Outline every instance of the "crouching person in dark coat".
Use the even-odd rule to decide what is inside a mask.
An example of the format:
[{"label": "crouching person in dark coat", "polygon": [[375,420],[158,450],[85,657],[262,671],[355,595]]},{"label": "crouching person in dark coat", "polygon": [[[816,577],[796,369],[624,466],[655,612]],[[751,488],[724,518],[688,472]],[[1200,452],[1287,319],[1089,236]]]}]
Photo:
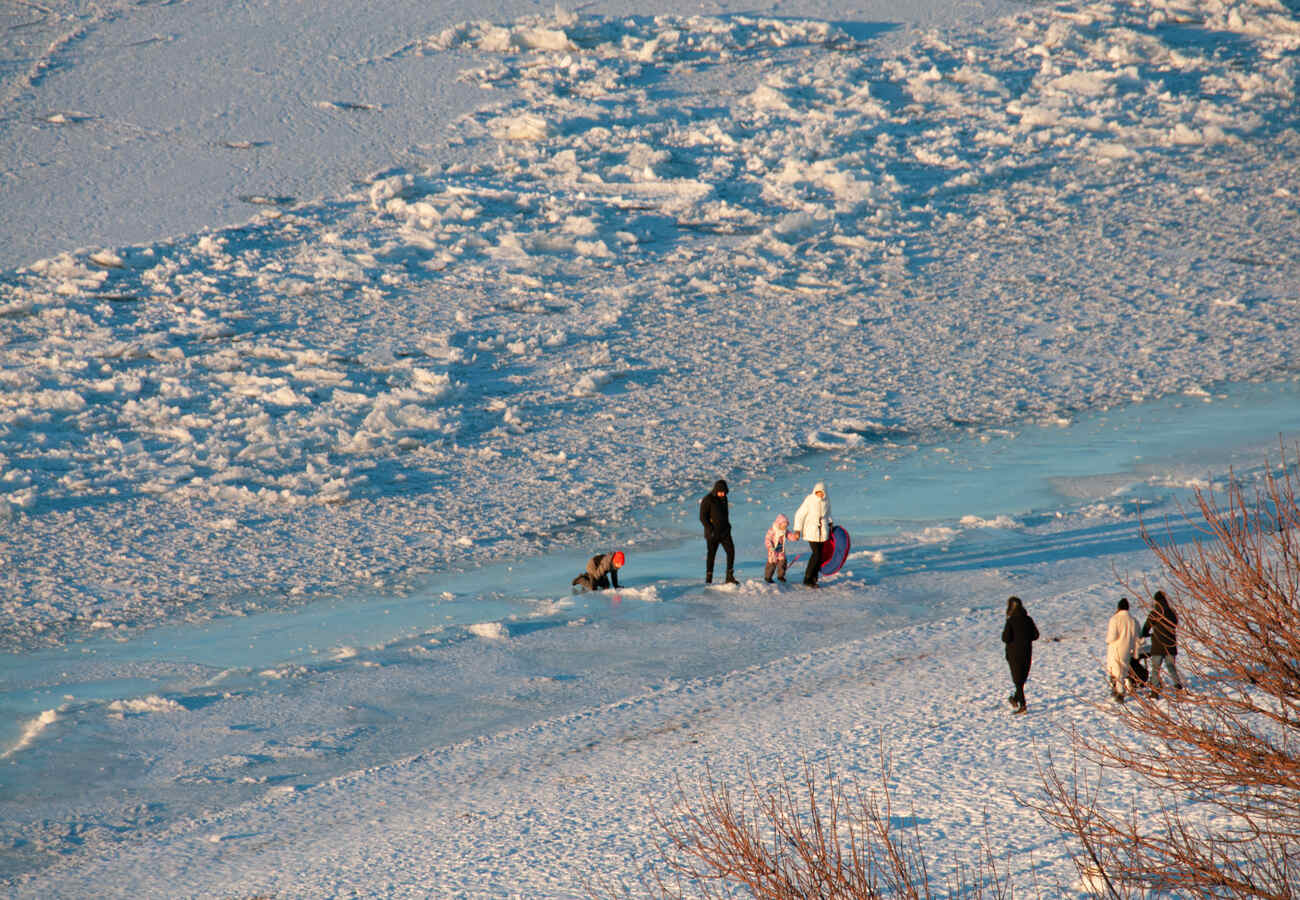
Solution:
[{"label": "crouching person in dark coat", "polygon": [[1023,713],[1026,709],[1024,686],[1030,671],[1032,655],[1032,642],[1038,639],[1040,635],[1033,620],[1026,611],[1020,598],[1013,596],[1008,599],[1005,624],[1001,639],[1005,645],[1005,653],[1015,690],[1009,699],[1015,713]]},{"label": "crouching person in dark coat", "polygon": [[624,565],[625,557],[623,551],[615,551],[606,553],[594,555],[587,564],[586,571],[575,578],[571,584],[589,590],[607,589],[611,587],[619,589],[618,570]]}]

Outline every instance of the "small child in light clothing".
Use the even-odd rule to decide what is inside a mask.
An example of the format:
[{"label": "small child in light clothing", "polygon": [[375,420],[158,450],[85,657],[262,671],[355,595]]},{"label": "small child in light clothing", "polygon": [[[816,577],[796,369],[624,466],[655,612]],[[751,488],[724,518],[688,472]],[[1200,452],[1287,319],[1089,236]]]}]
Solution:
[{"label": "small child in light clothing", "polygon": [[783,514],[779,514],[765,535],[764,541],[767,552],[767,561],[764,574],[764,578],[767,583],[773,583],[773,573],[782,582],[786,582],[787,562],[785,543],[787,539],[795,539],[794,533],[788,531],[789,519]]}]

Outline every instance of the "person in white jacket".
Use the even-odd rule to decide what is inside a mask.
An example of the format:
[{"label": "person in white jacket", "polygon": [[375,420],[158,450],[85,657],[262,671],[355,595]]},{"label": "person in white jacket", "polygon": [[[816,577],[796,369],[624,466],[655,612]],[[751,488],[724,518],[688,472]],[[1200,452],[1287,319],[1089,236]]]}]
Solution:
[{"label": "person in white jacket", "polygon": [[814,487],[813,492],[806,497],[796,512],[793,524],[794,538],[808,541],[810,545],[810,554],[802,584],[816,588],[822,562],[823,545],[829,539],[833,525],[831,518],[831,507],[824,482],[817,482]]},{"label": "person in white jacket", "polygon": [[1112,685],[1112,698],[1117,702],[1123,703],[1130,672],[1130,660],[1137,654],[1138,628],[1136,621],[1129,612],[1129,603],[1127,598],[1121,598],[1118,602],[1116,611],[1109,621],[1106,634],[1107,650],[1107,671]]}]

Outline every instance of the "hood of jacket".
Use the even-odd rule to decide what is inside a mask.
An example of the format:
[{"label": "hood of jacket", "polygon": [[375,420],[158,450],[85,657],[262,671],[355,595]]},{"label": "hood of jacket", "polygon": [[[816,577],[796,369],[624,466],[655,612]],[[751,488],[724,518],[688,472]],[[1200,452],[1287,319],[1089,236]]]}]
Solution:
[{"label": "hood of jacket", "polygon": [[831,526],[830,516],[831,512],[829,497],[819,497],[815,492],[805,498],[796,513],[793,525],[795,531],[800,532],[803,540],[822,542],[829,537]]}]

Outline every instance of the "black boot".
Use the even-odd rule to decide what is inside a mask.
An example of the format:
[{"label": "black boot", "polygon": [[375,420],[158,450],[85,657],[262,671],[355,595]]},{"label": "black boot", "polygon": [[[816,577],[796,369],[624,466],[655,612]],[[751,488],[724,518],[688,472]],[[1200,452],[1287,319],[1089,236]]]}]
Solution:
[{"label": "black boot", "polygon": [[712,584],[713,576],[711,572],[706,573],[705,584]]}]

